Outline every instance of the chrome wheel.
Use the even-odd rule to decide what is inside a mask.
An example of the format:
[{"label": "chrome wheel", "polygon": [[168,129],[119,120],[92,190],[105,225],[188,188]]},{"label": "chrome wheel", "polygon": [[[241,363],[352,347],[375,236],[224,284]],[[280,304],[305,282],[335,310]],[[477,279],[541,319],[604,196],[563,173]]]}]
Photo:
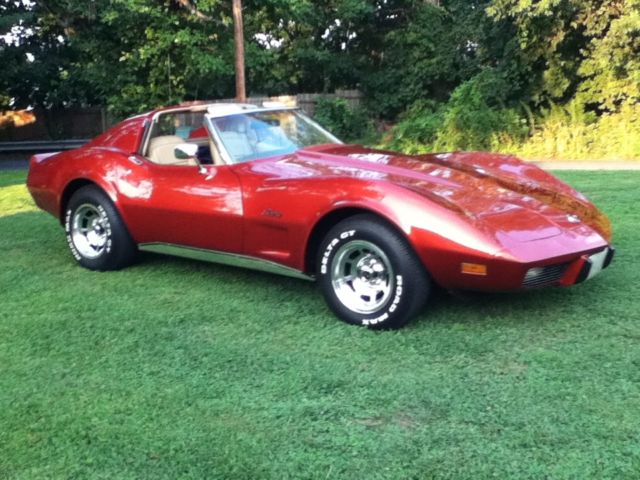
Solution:
[{"label": "chrome wheel", "polygon": [[394,273],[390,262],[384,251],[374,244],[364,240],[353,240],[340,247],[333,258],[331,265],[331,283],[334,291],[341,303],[351,311],[367,315],[376,313],[385,306],[394,288]]},{"label": "chrome wheel", "polygon": [[91,204],[83,204],[75,210],[71,223],[71,239],[75,247],[80,255],[86,258],[91,259],[97,258],[104,253],[108,246],[111,234],[111,230],[108,217],[105,211],[102,207]]}]

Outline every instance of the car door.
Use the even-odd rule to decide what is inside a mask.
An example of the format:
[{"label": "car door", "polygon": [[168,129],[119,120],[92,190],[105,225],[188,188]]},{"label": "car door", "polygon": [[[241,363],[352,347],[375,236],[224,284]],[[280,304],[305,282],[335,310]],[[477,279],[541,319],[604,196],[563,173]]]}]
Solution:
[{"label": "car door", "polygon": [[229,166],[223,165],[218,166],[208,165],[201,167],[193,166],[159,165],[144,160],[146,173],[145,193],[127,201],[127,211],[128,223],[137,227],[134,235],[139,243],[163,243],[219,251],[237,253],[242,252],[242,218],[243,214],[242,195],[239,179]]}]

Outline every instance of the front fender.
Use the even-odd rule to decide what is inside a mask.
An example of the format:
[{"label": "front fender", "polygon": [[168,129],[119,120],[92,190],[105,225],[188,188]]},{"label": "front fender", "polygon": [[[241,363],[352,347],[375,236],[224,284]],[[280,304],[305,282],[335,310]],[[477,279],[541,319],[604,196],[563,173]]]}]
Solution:
[{"label": "front fender", "polygon": [[494,257],[502,254],[502,247],[493,239],[474,227],[471,219],[466,218],[464,214],[455,208],[449,208],[444,204],[430,200],[421,195],[394,185],[381,182],[377,185],[367,184],[367,195],[363,197],[361,191],[335,198],[318,213],[318,217],[307,235],[305,244],[308,252],[317,242],[318,226],[325,227],[325,219],[344,218],[335,212],[370,212],[384,219],[394,226],[402,233],[429,270],[441,270],[439,259],[448,252],[455,252],[461,255],[481,257]]}]

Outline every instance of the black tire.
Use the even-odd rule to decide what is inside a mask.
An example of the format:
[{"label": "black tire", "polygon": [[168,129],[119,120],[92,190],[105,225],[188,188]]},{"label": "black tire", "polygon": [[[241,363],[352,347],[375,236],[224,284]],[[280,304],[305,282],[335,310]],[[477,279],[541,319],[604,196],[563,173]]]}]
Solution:
[{"label": "black tire", "polygon": [[[89,185],[81,188],[74,193],[68,203],[65,213],[64,225],[67,242],[72,254],[79,264],[88,269],[101,271],[121,269],[131,264],[134,260],[137,248],[118,212],[110,198],[98,186]],[[89,230],[84,233],[80,230]]]},{"label": "black tire", "polygon": [[428,273],[406,239],[394,228],[385,221],[371,214],[360,214],[344,220],[332,228],[321,243],[317,258],[317,272],[320,287],[329,306],[337,316],[347,323],[368,327],[372,329],[396,329],[405,325],[425,305],[431,290],[431,282]]}]

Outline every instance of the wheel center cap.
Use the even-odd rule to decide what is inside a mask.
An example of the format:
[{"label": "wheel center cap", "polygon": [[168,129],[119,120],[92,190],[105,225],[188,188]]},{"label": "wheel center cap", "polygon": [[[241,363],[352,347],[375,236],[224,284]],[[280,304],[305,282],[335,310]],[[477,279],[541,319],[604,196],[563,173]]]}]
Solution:
[{"label": "wheel center cap", "polygon": [[385,278],[385,269],[383,264],[373,255],[369,254],[360,259],[356,266],[357,274],[358,278],[369,283],[377,284],[383,282]]},{"label": "wheel center cap", "polygon": [[97,219],[92,220],[91,225],[92,230],[96,233],[101,235],[104,231],[103,224],[102,226],[101,220],[96,218]]}]

